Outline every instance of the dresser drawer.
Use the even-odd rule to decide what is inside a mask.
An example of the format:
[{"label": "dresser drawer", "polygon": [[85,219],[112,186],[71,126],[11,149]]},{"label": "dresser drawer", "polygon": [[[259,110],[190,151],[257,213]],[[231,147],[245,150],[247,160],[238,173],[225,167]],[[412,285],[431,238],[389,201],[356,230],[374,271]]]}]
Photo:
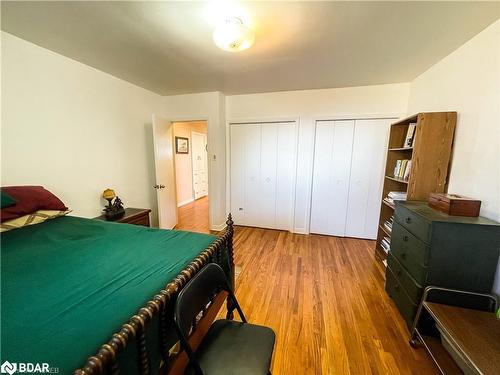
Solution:
[{"label": "dresser drawer", "polygon": [[386,280],[385,289],[388,294],[392,298],[396,305],[403,318],[406,322],[409,328],[411,328],[416,312],[418,305],[414,303],[406,293],[404,289],[401,285],[397,280],[395,276],[392,272],[388,266],[386,269]]},{"label": "dresser drawer", "polygon": [[425,243],[420,240],[398,223],[394,223],[391,235],[391,250],[394,248],[399,250],[399,253],[403,259],[405,257],[410,257],[416,262],[424,266],[428,266],[428,260],[430,251],[430,247]]},{"label": "dresser drawer", "polygon": [[430,222],[425,219],[407,208],[401,205],[397,204],[395,212],[395,220],[422,241],[429,243],[430,241]]},{"label": "dresser drawer", "polygon": [[140,225],[143,226],[150,227],[149,215],[143,215],[145,216],[140,216],[129,220],[123,222],[125,223],[136,225]]},{"label": "dresser drawer", "polygon": [[422,286],[418,284],[390,252],[387,259],[388,263],[388,266],[399,283],[403,287],[410,298],[415,304],[419,304],[422,294],[423,290]]}]

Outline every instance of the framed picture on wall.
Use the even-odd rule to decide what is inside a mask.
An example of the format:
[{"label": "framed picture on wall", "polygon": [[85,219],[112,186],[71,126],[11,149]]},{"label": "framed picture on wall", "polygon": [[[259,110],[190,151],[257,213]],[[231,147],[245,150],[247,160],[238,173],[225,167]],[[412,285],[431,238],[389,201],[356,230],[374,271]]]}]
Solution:
[{"label": "framed picture on wall", "polygon": [[188,154],[189,152],[189,139],[187,138],[181,137],[177,137],[176,135],[175,140],[175,149],[177,154]]}]

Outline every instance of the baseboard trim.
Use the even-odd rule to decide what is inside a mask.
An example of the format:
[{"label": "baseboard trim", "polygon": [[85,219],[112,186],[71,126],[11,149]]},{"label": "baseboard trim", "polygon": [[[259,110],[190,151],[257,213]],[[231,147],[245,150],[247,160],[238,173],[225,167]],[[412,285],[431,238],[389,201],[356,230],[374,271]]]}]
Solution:
[{"label": "baseboard trim", "polygon": [[221,223],[223,224],[216,225],[212,225],[210,226],[210,230],[215,231],[222,231],[227,227],[226,223]]},{"label": "baseboard trim", "polygon": [[194,201],[194,198],[190,198],[190,199],[185,200],[178,203],[177,206],[178,207],[180,207],[190,203]]}]

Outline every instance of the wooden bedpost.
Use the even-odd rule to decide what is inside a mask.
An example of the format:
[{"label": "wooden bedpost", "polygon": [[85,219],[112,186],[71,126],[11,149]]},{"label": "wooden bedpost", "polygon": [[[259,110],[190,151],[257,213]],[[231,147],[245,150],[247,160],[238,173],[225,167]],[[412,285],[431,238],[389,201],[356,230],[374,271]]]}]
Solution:
[{"label": "wooden bedpost", "polygon": [[[233,246],[234,224],[231,213],[229,213],[226,223],[227,227],[226,228],[227,240],[226,245],[230,264],[231,272],[231,286],[235,291],[235,272],[234,257]],[[228,297],[227,302],[227,310],[226,319],[233,319],[234,315],[233,311],[235,307],[233,305],[230,299]]]}]

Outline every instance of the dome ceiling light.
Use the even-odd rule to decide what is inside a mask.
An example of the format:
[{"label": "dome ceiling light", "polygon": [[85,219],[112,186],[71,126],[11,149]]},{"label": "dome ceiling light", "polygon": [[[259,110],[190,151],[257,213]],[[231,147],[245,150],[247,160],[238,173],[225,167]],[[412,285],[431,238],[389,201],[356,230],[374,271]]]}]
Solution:
[{"label": "dome ceiling light", "polygon": [[253,30],[243,24],[242,20],[237,17],[228,17],[223,22],[223,23],[216,28],[213,33],[213,39],[215,44],[220,48],[226,51],[235,52],[241,51],[247,49],[253,45],[255,39],[255,35]]}]

